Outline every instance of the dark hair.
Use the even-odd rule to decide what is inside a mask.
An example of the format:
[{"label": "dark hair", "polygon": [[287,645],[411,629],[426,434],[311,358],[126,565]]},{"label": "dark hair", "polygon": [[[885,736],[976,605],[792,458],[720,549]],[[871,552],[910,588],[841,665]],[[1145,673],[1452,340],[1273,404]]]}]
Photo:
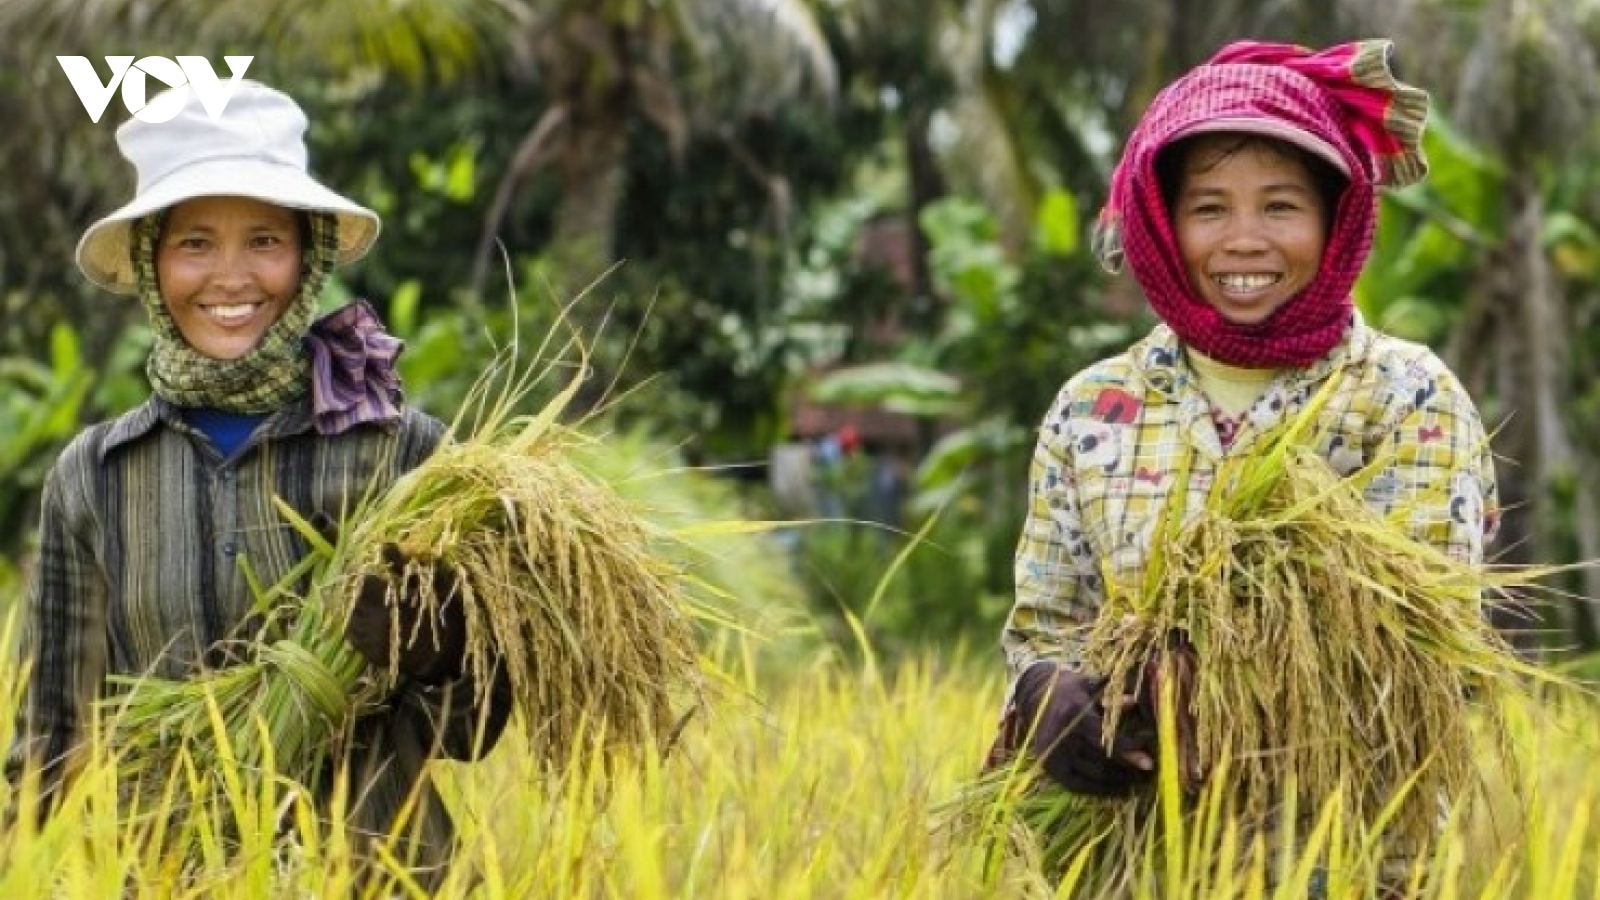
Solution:
[{"label": "dark hair", "polygon": [[1156,155],[1154,167],[1164,206],[1170,219],[1186,165],[1202,139],[1224,136],[1228,140],[1217,148],[1217,164],[1246,149],[1264,149],[1298,160],[1303,164],[1324,204],[1324,229],[1331,232],[1339,200],[1348,185],[1348,179],[1324,158],[1301,147],[1275,138],[1246,132],[1207,132],[1182,138],[1163,147]]}]

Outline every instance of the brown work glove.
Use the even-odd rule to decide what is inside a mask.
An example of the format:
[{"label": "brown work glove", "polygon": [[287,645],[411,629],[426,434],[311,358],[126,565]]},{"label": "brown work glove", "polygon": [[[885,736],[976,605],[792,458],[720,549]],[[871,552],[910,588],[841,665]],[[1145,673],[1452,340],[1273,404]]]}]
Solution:
[{"label": "brown work glove", "polygon": [[[1016,710],[1024,733],[1029,735],[1027,747],[1041,763],[1046,774],[1070,792],[1099,797],[1123,797],[1152,781],[1155,765],[1155,743],[1131,728],[1119,728],[1108,753],[1103,742],[1103,698],[1107,679],[1073,671],[1048,660],[1033,665],[1020,676],[1015,691]],[[1131,707],[1133,701],[1118,697],[1111,700]]]},{"label": "brown work glove", "polygon": [[386,668],[393,663],[400,673],[420,683],[434,685],[458,679],[463,673],[467,631],[467,622],[456,573],[441,560],[433,563],[432,588],[438,603],[433,611],[425,613],[419,573],[407,570],[408,557],[392,542],[382,547],[383,571],[363,575],[345,630],[345,639],[375,666]]}]

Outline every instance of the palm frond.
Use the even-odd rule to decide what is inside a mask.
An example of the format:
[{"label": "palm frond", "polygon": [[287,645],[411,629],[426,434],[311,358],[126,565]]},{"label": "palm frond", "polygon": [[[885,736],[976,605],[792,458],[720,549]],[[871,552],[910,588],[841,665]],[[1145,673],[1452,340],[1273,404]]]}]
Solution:
[{"label": "palm frond", "polygon": [[681,0],[677,5],[681,40],[693,71],[688,80],[712,99],[705,111],[713,120],[728,110],[742,116],[768,115],[794,101],[809,98],[830,101],[838,91],[838,72],[832,51],[811,8],[802,0]]},{"label": "palm frond", "polygon": [[268,5],[239,0],[91,0],[79,4],[51,0],[8,0],[0,5],[0,32],[56,53],[87,54],[95,51],[170,56],[182,53],[218,56],[230,52],[267,57],[275,68],[343,73],[360,68],[377,68],[416,83],[453,79],[495,63],[504,44],[502,40],[519,7],[495,0],[351,0],[333,4],[318,0],[285,0]]}]

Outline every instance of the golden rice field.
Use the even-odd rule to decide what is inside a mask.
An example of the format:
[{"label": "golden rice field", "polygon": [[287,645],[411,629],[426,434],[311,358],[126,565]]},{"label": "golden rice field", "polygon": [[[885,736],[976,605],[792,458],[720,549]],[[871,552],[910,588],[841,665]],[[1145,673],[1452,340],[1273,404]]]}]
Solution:
[{"label": "golden rice field", "polygon": [[[442,775],[464,836],[464,853],[439,896],[486,898],[931,898],[1075,896],[1069,885],[1051,885],[1030,866],[1027,843],[1014,844],[1001,866],[986,866],[988,842],[935,828],[939,808],[973,775],[985,751],[1002,686],[997,661],[931,653],[888,670],[825,653],[765,674],[753,662],[729,667],[733,680],[693,722],[669,756],[605,767],[579,757],[558,771],[543,769],[513,730],[488,759],[475,765],[443,764]],[[201,859],[186,870],[146,850],[141,830],[118,820],[112,767],[92,763],[63,812],[38,831],[9,823],[0,835],[0,897],[248,898],[356,896],[342,838],[300,811],[293,846],[274,845],[266,829],[242,828],[239,851],[227,855],[203,839]],[[1445,898],[1600,898],[1600,714],[1590,701],[1571,701],[1517,714],[1519,751],[1537,762],[1527,804],[1516,804],[1496,779],[1492,812],[1453,824],[1430,862],[1431,885],[1418,896]],[[1259,876],[1220,886],[1193,872],[1156,872],[1133,896],[1172,898],[1304,896],[1302,882],[1290,877],[1273,893]],[[4,672],[5,697],[15,696],[15,672]],[[16,796],[4,796],[7,822],[14,822]],[[423,896],[400,885],[380,896]],[[9,741],[12,702],[0,714]],[[196,833],[216,838],[207,822]]]}]

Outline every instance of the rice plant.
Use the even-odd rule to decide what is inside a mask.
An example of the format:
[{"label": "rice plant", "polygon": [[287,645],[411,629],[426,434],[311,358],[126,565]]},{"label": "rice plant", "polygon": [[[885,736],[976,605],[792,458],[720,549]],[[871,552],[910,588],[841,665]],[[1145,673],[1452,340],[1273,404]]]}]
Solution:
[{"label": "rice plant", "polygon": [[[435,763],[463,837],[462,852],[438,896],[444,898],[808,898],[1095,898],[1084,873],[1046,867],[1037,835],[994,808],[984,831],[953,830],[944,811],[971,781],[989,741],[1002,689],[999,660],[932,653],[875,674],[828,653],[811,666],[776,680],[745,672],[739,679],[771,685],[761,696],[715,694],[669,758],[645,753],[619,761],[588,740],[553,767],[519,737],[509,737],[483,763]],[[333,816],[320,819],[310,804],[272,785],[240,802],[282,812],[271,831],[262,816],[240,815],[235,852],[223,852],[218,811],[195,808],[130,816],[118,796],[114,760],[102,752],[88,760],[56,816],[37,829],[21,811],[31,809],[27,793],[0,787],[0,895],[9,898],[275,898],[416,897],[399,872],[361,894],[347,838]],[[1496,775],[1480,801],[1450,811],[1431,850],[1416,860],[1417,900],[1537,900],[1600,897],[1600,710],[1589,698],[1536,697],[1506,713],[1517,759],[1528,764],[1515,800],[1510,777]],[[1328,879],[1331,897],[1356,898],[1375,877],[1369,852],[1347,829],[1348,807],[1330,804],[1309,807],[1312,843],[1281,855],[1218,817],[1156,814],[1163,841],[1185,852],[1141,872],[1120,896],[1138,900],[1289,900],[1314,876]],[[152,835],[158,827],[192,833],[208,851],[190,858],[161,853]],[[0,731],[8,730],[19,672],[0,670]],[[1025,795],[1018,779],[1007,803]]]}]

